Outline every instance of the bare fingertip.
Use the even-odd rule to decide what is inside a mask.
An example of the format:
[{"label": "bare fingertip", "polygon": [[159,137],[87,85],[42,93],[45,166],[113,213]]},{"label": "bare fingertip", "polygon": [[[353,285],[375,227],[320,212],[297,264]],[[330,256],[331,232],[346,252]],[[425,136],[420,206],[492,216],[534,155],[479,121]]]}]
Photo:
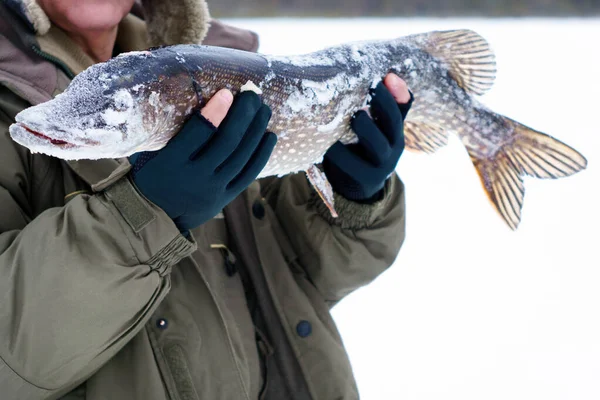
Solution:
[{"label": "bare fingertip", "polygon": [[410,101],[411,97],[407,89],[406,91],[401,92],[401,94],[396,96],[394,96],[396,100],[399,104],[406,104]]},{"label": "bare fingertip", "polygon": [[406,84],[397,74],[393,73],[388,73],[384,79],[384,83],[388,86],[395,87],[401,87],[402,85],[406,86]]},{"label": "bare fingertip", "polygon": [[393,96],[396,101],[401,104],[405,104],[409,102],[411,97],[409,92],[407,83],[397,75],[393,73],[389,73],[385,78],[384,83]]},{"label": "bare fingertip", "polygon": [[232,92],[228,89],[222,89],[218,91],[216,95],[217,95],[225,102],[229,104],[231,104],[233,101],[233,96]]}]

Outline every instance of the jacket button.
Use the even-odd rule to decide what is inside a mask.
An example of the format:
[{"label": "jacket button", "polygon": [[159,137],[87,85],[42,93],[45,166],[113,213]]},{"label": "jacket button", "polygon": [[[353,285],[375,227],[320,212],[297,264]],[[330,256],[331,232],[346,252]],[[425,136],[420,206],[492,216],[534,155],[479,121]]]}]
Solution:
[{"label": "jacket button", "polygon": [[162,330],[167,329],[168,325],[168,320],[164,318],[161,318],[157,320],[156,323],[157,328]]},{"label": "jacket button", "polygon": [[254,216],[258,219],[261,220],[264,218],[265,214],[265,209],[261,201],[257,200],[258,201],[255,201],[252,207],[252,211]]},{"label": "jacket button", "polygon": [[308,336],[312,333],[312,327],[310,323],[310,322],[304,320],[302,321],[301,321],[297,324],[296,329],[297,332],[300,337],[304,338]]}]

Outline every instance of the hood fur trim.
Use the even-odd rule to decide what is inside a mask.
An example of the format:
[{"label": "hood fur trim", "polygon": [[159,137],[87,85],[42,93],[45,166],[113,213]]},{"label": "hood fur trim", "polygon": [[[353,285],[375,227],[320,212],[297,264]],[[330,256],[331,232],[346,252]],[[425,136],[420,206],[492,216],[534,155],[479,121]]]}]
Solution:
[{"label": "hood fur trim", "polygon": [[41,35],[45,35],[49,31],[51,24],[49,19],[45,13],[35,0],[22,0],[22,7],[26,17],[33,26],[36,32]]},{"label": "hood fur trim", "polygon": [[[179,44],[200,44],[207,34],[210,23],[210,16],[206,0],[176,0],[172,1],[156,0],[141,0],[144,17],[147,24],[149,46],[157,46]],[[45,35],[49,31],[51,23],[46,14],[35,0],[19,0],[24,15],[33,26],[38,35]]]},{"label": "hood fur trim", "polygon": [[181,0],[175,1],[153,0],[142,0],[145,19],[148,25],[149,42],[151,46],[182,44],[200,44],[207,34],[210,23],[210,16],[207,4],[205,0]]}]

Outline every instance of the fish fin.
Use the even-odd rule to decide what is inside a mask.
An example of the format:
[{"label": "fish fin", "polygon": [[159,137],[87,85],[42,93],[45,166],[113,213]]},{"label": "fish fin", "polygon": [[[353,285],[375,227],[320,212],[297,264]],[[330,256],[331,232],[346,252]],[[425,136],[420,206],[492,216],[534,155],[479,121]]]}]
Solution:
[{"label": "fish fin", "polygon": [[496,76],[496,67],[495,56],[488,42],[480,35],[470,30],[453,30],[451,31],[441,31],[428,33],[426,41],[426,51],[430,54],[444,62],[449,70],[449,74],[466,92],[477,95],[483,95],[492,87]]},{"label": "fish fin", "polygon": [[515,166],[505,152],[499,152],[494,159],[482,159],[471,157],[474,165],[478,173],[483,187],[490,201],[496,210],[512,230],[516,230],[521,220],[521,213],[524,197],[524,188],[522,176],[517,166]]},{"label": "fish fin", "polygon": [[428,153],[432,153],[444,146],[448,144],[448,132],[439,126],[433,124],[420,121],[406,121],[404,127],[405,143],[406,149]]},{"label": "fish fin", "polygon": [[527,175],[539,178],[557,178],[569,176],[586,168],[587,162],[584,156],[569,146],[552,137],[532,129],[506,117],[500,117],[505,119],[506,126],[513,131],[511,138],[507,143],[503,145],[493,158],[485,159],[478,158],[470,152],[471,158],[490,201],[511,229],[516,230],[521,219],[521,212],[524,196],[523,176]]},{"label": "fish fin", "polygon": [[587,168],[587,160],[583,155],[571,147],[556,139],[550,136],[532,129],[515,121],[509,120],[514,125],[515,133],[515,139],[510,148],[508,155],[514,164],[519,167],[522,172],[533,177],[545,179],[551,179],[569,176]]},{"label": "fish fin", "polygon": [[306,172],[307,177],[309,181],[313,187],[325,204],[334,218],[337,218],[338,216],[334,206],[334,193],[333,189],[326,176],[316,165],[312,165]]}]

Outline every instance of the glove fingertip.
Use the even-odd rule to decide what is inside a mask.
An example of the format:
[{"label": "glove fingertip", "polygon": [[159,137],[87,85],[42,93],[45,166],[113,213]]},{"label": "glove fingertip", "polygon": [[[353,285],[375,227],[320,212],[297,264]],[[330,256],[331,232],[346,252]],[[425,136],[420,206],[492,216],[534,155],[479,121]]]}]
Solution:
[{"label": "glove fingertip", "polygon": [[245,188],[250,185],[253,180],[257,177],[267,164],[269,160],[277,141],[277,135],[271,132],[266,132],[261,141],[258,147],[242,171],[227,185],[227,189],[236,192],[240,192]]},{"label": "glove fingertip", "polygon": [[243,106],[248,107],[256,112],[261,108],[262,102],[258,94],[251,90],[245,90],[247,91],[240,92],[234,102],[234,105],[238,107]]},{"label": "glove fingertip", "polygon": [[366,117],[369,118],[369,112],[366,111],[368,110],[362,109],[358,109],[353,115],[351,119],[351,123],[353,123],[357,120],[359,120]]},{"label": "glove fingertip", "polygon": [[330,159],[338,157],[341,153],[345,152],[345,147],[339,140],[332,144],[326,152],[324,156],[326,158]]},{"label": "glove fingertip", "polygon": [[272,147],[274,147],[278,141],[278,137],[275,133],[268,131],[265,134],[266,138],[265,140],[268,144],[272,144]]},{"label": "glove fingertip", "polygon": [[398,107],[402,116],[402,119],[405,120],[412,105],[414,101],[414,95],[412,91],[408,90],[410,97],[409,101],[407,103],[399,104],[398,103]]},{"label": "glove fingertip", "polygon": [[266,127],[272,116],[272,112],[271,108],[267,105],[266,104],[262,104],[262,105],[259,110],[258,109],[257,116],[254,118],[259,118],[263,125]]},{"label": "glove fingertip", "polygon": [[266,103],[262,103],[261,109],[265,109],[269,111],[269,116],[273,115],[272,114],[272,110],[271,107],[267,104]]},{"label": "glove fingertip", "polygon": [[278,138],[276,134],[272,132],[266,132],[263,136],[258,146],[256,152],[255,150],[257,156],[262,158],[266,152],[266,156],[265,165],[268,160],[268,156],[269,157],[273,151],[278,141]]},{"label": "glove fingertip", "polygon": [[276,145],[278,139],[276,134],[272,132],[266,132],[260,142],[254,154],[248,164],[258,164],[262,165],[261,170],[268,161]]},{"label": "glove fingertip", "polygon": [[365,132],[370,132],[376,129],[376,125],[370,115],[366,110],[360,110],[355,113],[353,118],[351,119],[350,124],[351,128],[354,132],[359,138],[363,137]]}]

